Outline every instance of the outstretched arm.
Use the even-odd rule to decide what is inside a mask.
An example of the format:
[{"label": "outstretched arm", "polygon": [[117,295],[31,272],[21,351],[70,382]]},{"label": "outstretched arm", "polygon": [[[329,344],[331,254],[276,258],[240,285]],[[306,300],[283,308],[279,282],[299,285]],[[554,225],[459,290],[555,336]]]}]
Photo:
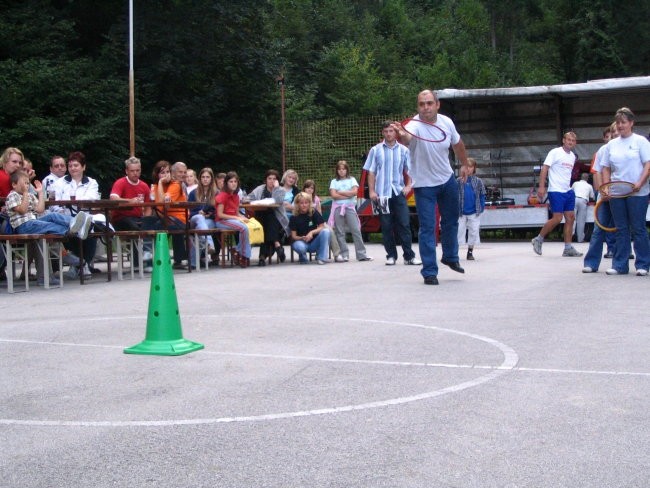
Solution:
[{"label": "outstretched arm", "polygon": [[467,155],[465,146],[461,138],[457,144],[452,145],[453,150],[456,157],[461,163],[460,172],[460,176],[463,182],[465,182],[469,172],[468,170]]}]

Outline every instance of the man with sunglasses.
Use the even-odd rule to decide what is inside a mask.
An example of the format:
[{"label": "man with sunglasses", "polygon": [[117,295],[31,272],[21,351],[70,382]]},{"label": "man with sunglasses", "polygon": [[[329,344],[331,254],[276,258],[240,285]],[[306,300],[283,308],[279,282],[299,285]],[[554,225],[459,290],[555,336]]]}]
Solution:
[{"label": "man with sunglasses", "polygon": [[50,167],[50,174],[45,177],[42,182],[46,198],[48,197],[48,191],[52,189],[52,185],[59,179],[65,176],[67,169],[67,165],[65,160],[62,156],[56,155],[51,158]]}]

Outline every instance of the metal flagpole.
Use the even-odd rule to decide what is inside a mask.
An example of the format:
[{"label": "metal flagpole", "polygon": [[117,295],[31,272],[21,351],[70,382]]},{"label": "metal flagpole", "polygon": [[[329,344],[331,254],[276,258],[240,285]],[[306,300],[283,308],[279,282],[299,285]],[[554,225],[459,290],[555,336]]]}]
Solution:
[{"label": "metal flagpole", "polygon": [[135,125],[134,76],[133,45],[133,0],[129,0],[129,113],[130,135],[130,156],[135,156]]},{"label": "metal flagpole", "polygon": [[283,175],[286,170],[286,150],[285,127],[285,82],[284,75],[282,72],[276,79],[277,82],[280,88],[281,98],[281,134],[282,154],[281,152],[282,167]]}]

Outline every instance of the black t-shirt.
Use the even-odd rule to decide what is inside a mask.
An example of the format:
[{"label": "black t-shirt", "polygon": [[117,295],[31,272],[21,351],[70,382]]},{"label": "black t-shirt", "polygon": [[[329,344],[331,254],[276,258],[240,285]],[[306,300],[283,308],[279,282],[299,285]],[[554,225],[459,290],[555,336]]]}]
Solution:
[{"label": "black t-shirt", "polygon": [[306,214],[295,214],[290,217],[289,228],[293,231],[295,230],[297,235],[301,237],[307,235],[311,231],[317,228],[319,225],[324,223],[324,220],[318,211],[314,211],[312,215]]}]

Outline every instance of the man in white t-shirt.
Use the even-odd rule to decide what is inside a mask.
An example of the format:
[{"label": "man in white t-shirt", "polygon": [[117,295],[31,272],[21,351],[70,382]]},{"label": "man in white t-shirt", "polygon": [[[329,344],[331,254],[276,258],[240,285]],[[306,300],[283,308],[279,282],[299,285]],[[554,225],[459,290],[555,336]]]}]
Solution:
[{"label": "man in white t-shirt", "polygon": [[458,185],[449,157],[451,148],[460,163],[460,175],[463,182],[468,174],[467,153],[463,142],[452,120],[439,112],[440,102],[435,91],[425,90],[418,93],[417,104],[418,114],[404,126],[397,124],[393,125],[400,135],[400,142],[409,147],[411,162],[409,175],[412,179],[420,228],[419,233],[419,248],[423,266],[421,272],[426,285],[438,285],[438,270],[436,250],[436,207],[440,214],[440,237],[442,252],[441,262],[457,273],[465,273],[459,262],[458,247],[459,193]]},{"label": "man in white t-shirt", "polygon": [[575,231],[578,243],[584,242],[585,236],[585,230],[587,211],[587,207],[590,200],[595,200],[595,194],[592,185],[588,182],[589,174],[587,173],[583,173],[580,180],[573,183],[572,188],[575,194],[575,214],[576,216]]},{"label": "man in white t-shirt", "polygon": [[548,188],[548,198],[552,216],[545,224],[537,237],[532,240],[533,249],[538,255],[542,255],[542,246],[544,239],[561,221],[563,216],[565,220],[563,235],[565,244],[563,253],[563,257],[578,257],[583,256],[571,244],[575,219],[575,194],[570,185],[572,171],[577,157],[573,151],[578,138],[574,132],[570,131],[564,134],[562,141],[562,146],[552,149],[548,154],[544,162],[540,175],[538,192],[539,198],[543,200],[546,190],[546,177],[548,176],[549,183]]}]

